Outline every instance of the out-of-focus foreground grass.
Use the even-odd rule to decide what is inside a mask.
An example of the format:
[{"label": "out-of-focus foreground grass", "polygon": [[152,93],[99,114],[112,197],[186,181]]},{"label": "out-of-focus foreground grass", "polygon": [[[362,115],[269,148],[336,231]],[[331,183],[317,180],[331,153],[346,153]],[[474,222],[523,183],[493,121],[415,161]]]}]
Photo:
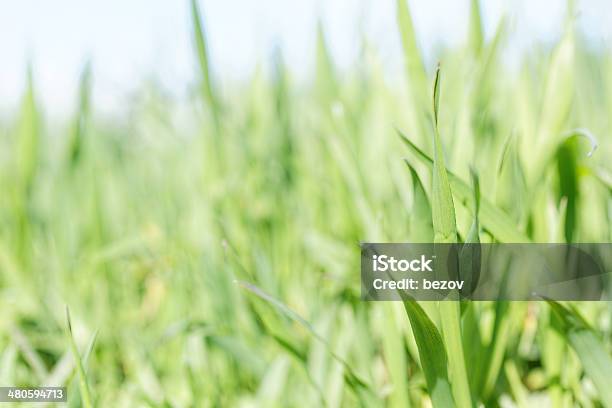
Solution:
[{"label": "out-of-focus foreground grass", "polygon": [[[52,126],[38,102],[36,79],[30,75],[19,113],[2,124],[0,147],[0,385],[69,385],[70,406],[120,407],[255,406],[422,406],[433,405],[612,406],[608,383],[612,375],[609,303],[480,302],[449,307],[432,303],[365,303],[359,300],[359,241],[431,242],[443,221],[431,217],[444,208],[444,188],[431,190],[432,179],[446,173],[438,154],[435,169],[413,146],[433,157],[432,70],[423,66],[407,4],[398,0],[398,33],[402,39],[406,69],[403,78],[384,77],[385,64],[365,40],[359,64],[348,72],[338,73],[327,49],[323,29],[319,30],[316,69],[308,85],[297,84],[277,53],[270,75],[258,70],[248,82],[220,87],[210,74],[203,23],[193,2],[194,48],[202,78],[195,97],[185,102],[168,99],[157,87],[144,84],[122,121],[103,120],[90,103],[91,69],[84,69],[73,121]],[[607,50],[593,50],[574,29],[571,17],[557,45],[523,55],[518,70],[507,69],[500,56],[507,42],[507,24],[503,20],[492,39],[484,41],[477,1],[473,2],[469,34],[464,45],[442,52],[438,128],[446,167],[465,183],[449,177],[454,204],[442,219],[457,218],[454,239],[465,240],[474,221],[470,166],[478,173],[482,198],[475,237],[483,242],[610,242],[612,221],[610,118],[612,114],[612,54]],[[69,306],[77,352],[72,354],[64,307]],[[76,362],[81,362],[85,376],[80,383]]]}]

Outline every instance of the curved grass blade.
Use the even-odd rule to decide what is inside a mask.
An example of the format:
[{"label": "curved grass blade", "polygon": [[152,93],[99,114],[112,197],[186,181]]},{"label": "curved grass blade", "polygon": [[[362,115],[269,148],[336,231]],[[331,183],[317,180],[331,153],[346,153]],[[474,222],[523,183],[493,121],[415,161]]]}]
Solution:
[{"label": "curved grass blade", "polygon": [[592,156],[599,146],[597,138],[587,129],[583,128],[577,128],[563,133],[555,144],[551,144],[551,149],[547,152],[542,161],[543,164],[541,165],[540,170],[536,175],[536,180],[539,180],[545,176],[546,170],[549,166],[554,164],[555,157],[559,150],[565,145],[572,143],[577,144],[578,140],[583,139],[589,142],[589,149],[585,156],[589,158]]},{"label": "curved grass blade", "polygon": [[410,226],[411,242],[431,242],[433,238],[433,229],[431,207],[423,185],[415,169],[410,164],[406,162],[411,175],[413,186],[413,198],[412,207],[410,213]]},{"label": "curved grass blade", "polygon": [[419,352],[419,357],[425,376],[427,385],[434,407],[438,408],[455,407],[447,372],[447,356],[442,338],[437,328],[417,302],[409,300],[405,300],[403,304],[411,326]]},{"label": "curved grass blade", "polygon": [[66,317],[68,334],[68,338],[71,350],[74,358],[78,376],[79,380],[79,387],[81,395],[82,403],[85,408],[89,408],[93,407],[91,394],[82,360],[80,356],[73,336],[70,315],[68,307],[66,307]]}]

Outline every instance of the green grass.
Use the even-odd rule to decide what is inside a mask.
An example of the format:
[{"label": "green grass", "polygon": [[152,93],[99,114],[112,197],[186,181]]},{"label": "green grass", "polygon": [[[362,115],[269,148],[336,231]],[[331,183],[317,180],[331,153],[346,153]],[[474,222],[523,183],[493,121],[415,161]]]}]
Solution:
[{"label": "green grass", "polygon": [[[438,53],[439,71],[423,61],[407,1],[397,0],[397,21],[406,69],[400,78],[385,75],[385,62],[364,38],[360,65],[343,73],[335,67],[321,24],[316,32],[316,65],[307,83],[299,82],[285,66],[280,50],[274,55],[272,73],[259,69],[245,83],[220,83],[206,43],[206,22],[197,1],[191,1],[195,68],[200,76],[191,97],[174,101],[155,84],[143,83],[124,116],[105,119],[91,101],[96,65],[84,66],[72,119],[63,121],[46,116],[31,71],[19,110],[0,121],[0,358],[0,385],[67,385],[70,406],[125,407],[243,406],[461,406],[610,406],[612,307],[607,302],[426,302],[366,303],[359,300],[359,242],[611,242],[612,209],[609,122],[612,105],[612,53],[587,44],[569,17],[558,44],[526,51],[515,71],[504,64],[503,53],[511,35],[504,19],[490,39],[484,37],[478,1],[470,2],[470,28],[463,44]],[[462,252],[461,265],[467,269],[477,254]]]}]

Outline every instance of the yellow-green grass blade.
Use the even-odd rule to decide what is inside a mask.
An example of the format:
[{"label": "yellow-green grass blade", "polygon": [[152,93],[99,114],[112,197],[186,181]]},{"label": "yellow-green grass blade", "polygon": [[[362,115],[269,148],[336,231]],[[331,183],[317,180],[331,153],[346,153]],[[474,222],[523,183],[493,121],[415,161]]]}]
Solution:
[{"label": "yellow-green grass blade", "polygon": [[518,153],[517,138],[512,134],[506,140],[499,162],[495,185],[495,201],[501,208],[509,213],[519,224],[523,223],[528,214],[527,198],[528,194],[525,178],[524,169]]},{"label": "yellow-green grass blade", "polygon": [[17,171],[14,193],[14,204],[13,208],[17,231],[15,240],[17,258],[24,268],[29,272],[31,237],[32,228],[31,221],[31,210],[32,194],[34,190],[40,167],[41,143],[41,128],[39,108],[37,104],[32,65],[28,67],[26,89],[22,99],[17,129],[14,157],[16,161],[14,165]]},{"label": "yellow-green grass blade", "polygon": [[425,92],[424,85],[427,81],[421,53],[419,48],[412,18],[409,7],[406,0],[396,0],[397,23],[399,27],[404,57],[404,62],[406,66],[407,74],[410,85],[414,91],[418,101],[422,100]]},{"label": "yellow-green grass blade", "polygon": [[17,142],[17,152],[16,156],[20,187],[23,195],[29,195],[32,189],[36,175],[39,162],[40,148],[40,122],[39,113],[36,100],[32,67],[28,67],[26,90],[22,100],[21,110],[18,127]]},{"label": "yellow-green grass blade", "polygon": [[92,84],[92,74],[91,63],[87,62],[84,67],[80,79],[79,91],[78,108],[70,141],[69,141],[67,153],[67,162],[70,168],[74,168],[82,158],[86,135],[90,117],[91,94]]},{"label": "yellow-green grass blade", "polygon": [[322,101],[325,105],[323,106],[327,114],[331,114],[331,105],[338,92],[338,83],[336,77],[334,64],[327,42],[324,29],[322,24],[319,20],[317,27],[316,58],[316,82],[317,92]]},{"label": "yellow-green grass blade", "polygon": [[396,7],[397,21],[403,53],[403,60],[405,67],[405,77],[407,82],[408,88],[409,103],[406,111],[406,115],[418,130],[417,134],[423,136],[423,141],[429,144],[429,130],[427,122],[428,113],[427,104],[427,77],[423,62],[423,58],[418,43],[413,21],[408,3],[408,0],[396,0]]},{"label": "yellow-green grass blade", "polygon": [[501,368],[502,368],[507,346],[509,342],[512,338],[512,334],[517,320],[516,315],[520,316],[523,311],[522,305],[518,302],[500,301],[494,302],[495,312],[495,319],[491,343],[486,351],[485,365],[481,373],[477,375],[479,382],[478,386],[481,387],[481,397],[486,401],[490,396],[497,382]]},{"label": "yellow-green grass blade", "polygon": [[[67,394],[71,397],[68,404],[69,408],[80,408],[83,404],[80,397],[81,396],[80,387],[80,378],[77,372],[77,376],[73,378],[67,390]],[[86,373],[88,369],[89,358],[92,353],[98,336],[97,330],[92,336],[82,357],[81,360],[83,363],[83,368]],[[79,396],[79,398],[73,397],[75,396]],[[49,384],[53,384],[48,382],[47,382]]]},{"label": "yellow-green grass blade", "polygon": [[483,47],[484,41],[483,27],[479,0],[471,0],[470,7],[469,34],[468,42],[471,50],[475,55],[478,55]]},{"label": "yellow-green grass blade", "polygon": [[509,384],[514,400],[519,408],[524,408],[528,407],[527,400],[527,396],[528,392],[526,388],[522,382],[516,365],[514,361],[508,360],[504,365],[504,373],[507,380]]},{"label": "yellow-green grass blade", "polygon": [[441,301],[439,305],[440,317],[444,342],[449,359],[449,368],[453,394],[458,406],[463,407],[471,407],[472,403],[463,348],[461,340],[460,309],[460,302],[449,300],[447,301]]},{"label": "yellow-green grass blade", "polygon": [[214,87],[212,78],[207,40],[200,11],[198,4],[198,0],[191,0],[191,15],[193,26],[193,34],[195,42],[200,71],[202,84],[202,91],[204,99],[210,108],[216,130],[219,131],[220,124],[219,103],[217,95]]},{"label": "yellow-green grass blade", "polygon": [[85,408],[89,408],[93,407],[91,393],[83,363],[78,351],[73,335],[69,310],[67,307],[66,310],[67,332],[70,347],[75,361],[75,364],[79,381],[79,386],[82,403]]},{"label": "yellow-green grass blade", "polygon": [[393,389],[389,397],[389,406],[396,407],[411,407],[408,389],[407,366],[406,349],[404,343],[404,337],[398,325],[395,314],[395,304],[391,303],[384,304],[384,324],[385,336],[383,336],[383,351],[393,385]]},{"label": "yellow-green grass blade", "polygon": [[547,73],[541,117],[538,122],[538,128],[535,143],[526,143],[525,148],[530,150],[530,160],[526,161],[529,171],[529,180],[531,186],[540,182],[539,176],[547,163],[546,156],[554,151],[554,147],[559,144],[559,140],[566,125],[571,109],[573,99],[575,72],[575,38],[573,24],[570,16],[564,37],[555,50]]}]

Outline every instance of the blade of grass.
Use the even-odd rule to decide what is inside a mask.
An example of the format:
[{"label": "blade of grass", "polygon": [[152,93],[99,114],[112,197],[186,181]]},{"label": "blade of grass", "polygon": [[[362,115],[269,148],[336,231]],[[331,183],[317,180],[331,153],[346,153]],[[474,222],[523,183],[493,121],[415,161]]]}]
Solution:
[{"label": "blade of grass", "polygon": [[468,40],[470,48],[475,55],[478,55],[483,47],[484,41],[482,22],[479,0],[471,0],[470,7],[469,34],[469,38]]},{"label": "blade of grass", "polygon": [[310,334],[316,339],[323,344],[334,360],[338,362],[344,367],[347,384],[355,391],[357,395],[361,395],[367,399],[373,399],[375,394],[370,385],[357,374],[345,360],[335,353],[328,341],[318,333],[310,323],[283,303],[262,290],[258,287],[250,283],[242,281],[235,281],[239,286],[249,291],[270,304],[283,315],[287,317],[307,329]]},{"label": "blade of grass", "polygon": [[512,133],[506,141],[499,162],[495,186],[495,201],[516,220],[522,225],[528,215],[528,206],[526,201],[528,195],[523,167],[518,152],[518,146],[517,137]]},{"label": "blade of grass", "polygon": [[406,0],[396,0],[396,6],[397,20],[400,32],[401,40],[407,72],[407,76],[418,98],[424,97],[425,89],[417,89],[427,82],[422,58],[417,41],[416,35],[412,18],[409,7]]},{"label": "blade of grass", "polygon": [[459,267],[460,276],[466,283],[466,294],[470,294],[475,289],[478,282],[480,273],[481,253],[479,245],[473,245],[480,243],[480,228],[479,223],[480,201],[480,188],[479,179],[476,172],[472,167],[471,173],[474,195],[473,202],[474,200],[473,220],[469,231],[465,239],[465,244],[460,251],[459,260],[460,264]]},{"label": "blade of grass", "polygon": [[[512,220],[502,211],[497,208],[490,202],[481,196],[480,218],[483,228],[490,232],[495,238],[501,242],[510,243],[523,243],[531,241],[526,235],[516,230],[516,223]],[[453,192],[462,203],[468,203],[473,196],[472,189],[462,180],[451,172],[447,170],[448,177],[453,188]],[[398,134],[419,160],[433,168],[433,159],[425,153],[411,141],[398,129]]]},{"label": "blade of grass", "polygon": [[[450,185],[448,179],[438,128],[438,118],[440,99],[440,68],[438,64],[435,75],[433,93],[434,137],[434,150],[432,200],[432,218],[434,230],[434,243],[457,243],[457,233],[455,217],[455,212]],[[472,406],[471,398],[461,338],[460,315],[460,303],[456,301],[441,301],[439,306],[443,337],[448,357],[453,395],[458,406],[467,408]]]},{"label": "blade of grass", "polygon": [[33,73],[33,69],[29,65],[27,75],[27,87],[22,102],[19,122],[17,148],[17,153],[16,155],[19,174],[19,180],[23,195],[28,196],[32,189],[39,161],[40,145],[40,131],[39,114],[35,95]]},{"label": "blade of grass", "polygon": [[406,353],[404,345],[404,338],[396,320],[394,310],[395,304],[385,304],[385,317],[384,322],[385,336],[383,336],[383,350],[391,379],[393,383],[393,389],[389,398],[390,406],[397,407],[411,407],[408,391],[408,384],[406,376],[407,367],[406,360]]},{"label": "blade of grass", "polygon": [[516,403],[519,408],[524,408],[528,407],[527,400],[527,391],[521,380],[516,364],[512,360],[508,360],[504,365],[504,372],[510,387],[513,396]]},{"label": "blade of grass", "polygon": [[201,15],[198,4],[198,0],[191,0],[191,16],[194,30],[193,35],[195,40],[200,71],[202,78],[202,92],[204,99],[208,104],[210,108],[216,131],[219,132],[220,126],[219,102],[213,84],[210,66],[208,46]]},{"label": "blade of grass", "polygon": [[434,138],[433,178],[432,195],[432,219],[434,231],[434,242],[445,243],[453,243],[457,242],[457,235],[454,206],[451,190],[444,161],[443,152],[438,129],[438,119],[440,92],[440,68],[438,64],[435,75],[433,91]]},{"label": "blade of grass", "polygon": [[413,185],[412,205],[410,213],[410,230],[411,242],[430,242],[433,238],[433,229],[431,207],[423,185],[415,169],[408,163],[406,163],[409,168]]},{"label": "blade of grass", "polygon": [[316,73],[317,91],[319,96],[326,105],[324,106],[326,114],[331,114],[331,105],[338,92],[338,85],[335,73],[334,63],[332,59],[326,39],[325,32],[320,20],[317,25],[316,59]]},{"label": "blade of grass", "polygon": [[554,52],[546,77],[544,96],[542,103],[542,111],[537,132],[535,144],[529,147],[531,160],[526,161],[529,171],[531,185],[541,182],[538,177],[546,163],[545,156],[555,151],[553,146],[557,145],[571,110],[574,87],[575,44],[572,11],[568,9],[568,18],[564,36]]},{"label": "blade of grass", "polygon": [[427,92],[426,84],[427,84],[426,74],[421,53],[419,49],[418,43],[410,10],[407,0],[396,0],[396,8],[397,20],[403,52],[403,56],[406,74],[405,76],[408,87],[408,95],[411,101],[408,105],[406,114],[415,127],[418,135],[423,135],[423,141],[429,144],[429,130],[427,124],[428,111],[426,110]]},{"label": "blade of grass", "polygon": [[578,213],[579,199],[579,192],[578,155],[576,143],[569,140],[561,146],[557,152],[557,172],[559,183],[559,200],[566,199],[564,227],[564,236],[565,242],[572,243],[576,232],[576,226]]},{"label": "blade of grass", "polygon": [[[69,387],[66,394],[72,396],[77,395],[81,398],[72,398],[68,404],[68,408],[80,408],[82,405],[81,399],[82,400],[80,389],[80,379],[77,373],[76,379],[73,375],[73,377]],[[86,373],[88,369],[89,358],[94,348],[98,335],[98,331],[95,331],[90,340],[81,359],[83,362],[83,368]],[[63,381],[58,382],[59,378],[56,380],[49,378],[50,379],[46,382],[52,386],[55,384],[62,383]],[[68,368],[74,373],[72,365]],[[73,358],[69,355],[67,356],[73,360]],[[60,372],[56,374],[62,375],[62,373]]]},{"label": "blade of grass", "polygon": [[27,81],[26,90],[22,100],[18,126],[15,157],[16,161],[15,165],[17,169],[17,182],[14,210],[17,223],[17,236],[16,240],[17,252],[17,258],[25,270],[29,270],[29,264],[30,260],[29,251],[31,228],[31,198],[38,172],[41,140],[40,129],[40,113],[37,105],[33,75],[33,68],[29,64],[27,74]]},{"label": "blade of grass", "polygon": [[85,65],[81,74],[79,89],[79,94],[78,109],[75,120],[74,127],[68,147],[67,156],[66,160],[70,168],[74,168],[81,159],[83,152],[86,134],[89,120],[90,110],[90,105],[92,82],[91,62],[87,62]]},{"label": "blade of grass", "polygon": [[557,302],[553,301],[548,301],[553,313],[560,319],[561,325],[560,329],[564,338],[577,354],[584,369],[587,375],[593,382],[598,392],[602,405],[607,408],[612,408],[612,387],[610,387],[610,377],[612,374],[612,357],[597,334],[577,311],[573,308],[568,308]]},{"label": "blade of grass", "polygon": [[410,322],[417,346],[422,369],[425,375],[427,386],[432,400],[433,406],[437,408],[454,407],[455,405],[447,372],[447,356],[442,338],[437,328],[417,302],[406,299],[403,303]]},{"label": "blade of grass", "polygon": [[11,337],[13,341],[19,348],[23,357],[28,363],[28,364],[35,374],[39,381],[42,381],[48,375],[46,366],[45,366],[44,362],[40,356],[36,351],[24,333],[17,327],[13,326],[11,329]]},{"label": "blade of grass", "polygon": [[85,408],[89,408],[93,407],[91,394],[82,360],[79,354],[73,335],[71,322],[69,308],[66,306],[66,317],[69,343],[74,358],[79,381],[79,386],[82,403]]}]

